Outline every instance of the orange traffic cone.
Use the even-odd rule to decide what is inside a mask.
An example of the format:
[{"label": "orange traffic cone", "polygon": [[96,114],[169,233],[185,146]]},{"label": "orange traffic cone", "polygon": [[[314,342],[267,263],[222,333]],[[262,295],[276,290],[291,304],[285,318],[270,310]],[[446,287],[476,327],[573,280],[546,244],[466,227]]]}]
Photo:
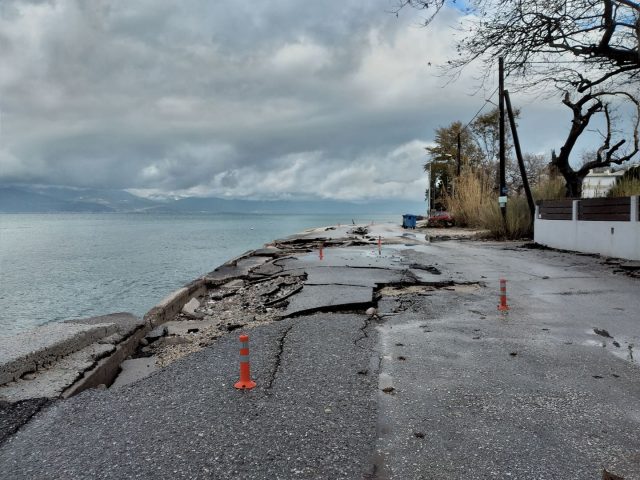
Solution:
[{"label": "orange traffic cone", "polygon": [[257,384],[251,380],[250,370],[249,349],[249,336],[245,334],[239,336],[241,342],[240,355],[240,380],[234,384],[234,387],[238,389],[253,389]]},{"label": "orange traffic cone", "polygon": [[506,284],[506,279],[500,279],[500,305],[498,306],[498,310],[505,312],[509,311],[509,306],[507,305]]}]

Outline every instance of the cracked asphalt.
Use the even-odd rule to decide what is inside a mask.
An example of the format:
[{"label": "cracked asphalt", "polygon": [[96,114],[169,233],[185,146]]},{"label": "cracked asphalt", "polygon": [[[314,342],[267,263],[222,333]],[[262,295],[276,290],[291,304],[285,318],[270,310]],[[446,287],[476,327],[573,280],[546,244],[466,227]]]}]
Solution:
[{"label": "cracked asphalt", "polygon": [[224,336],[214,346],[180,360],[154,375],[119,390],[88,391],[68,400],[57,402],[43,411],[0,449],[1,476],[6,479],[97,478],[111,479],[134,478],[358,478],[367,470],[375,436],[375,419],[370,413],[376,409],[375,372],[365,376],[356,372],[368,369],[374,338],[360,338],[363,319],[361,315],[327,314],[284,321],[250,330],[251,364],[258,387],[250,391],[238,391],[232,387],[237,378],[239,341],[235,335]]},{"label": "cracked asphalt", "polygon": [[[144,379],[118,390],[88,391],[70,399],[49,404],[0,446],[0,479],[150,478],[505,479],[601,479],[602,468],[628,479],[640,478],[640,374],[634,348],[640,344],[638,280],[616,274],[597,257],[519,248],[518,244],[449,241],[426,244],[385,244],[380,256],[375,246],[325,248],[322,261],[315,251],[276,261],[285,270],[305,270],[309,283],[289,304],[295,317],[250,329],[252,374],[259,386],[250,392],[233,389],[238,373],[238,342],[236,332]],[[506,278],[510,311],[506,316],[497,311],[499,278]],[[365,316],[366,305],[377,304],[378,317]]]}]

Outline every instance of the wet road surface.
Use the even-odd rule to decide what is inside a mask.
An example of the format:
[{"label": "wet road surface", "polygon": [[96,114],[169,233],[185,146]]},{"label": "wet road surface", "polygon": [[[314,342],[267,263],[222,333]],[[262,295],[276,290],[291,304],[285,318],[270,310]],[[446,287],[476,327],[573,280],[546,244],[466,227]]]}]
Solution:
[{"label": "wet road surface", "polygon": [[[365,478],[369,479],[600,478],[602,467],[626,478],[640,478],[640,373],[633,349],[640,344],[638,280],[615,274],[596,257],[520,248],[515,244],[476,242],[401,243],[385,244],[381,256],[375,246],[325,248],[322,260],[315,251],[276,261],[281,269],[305,269],[309,284],[289,303],[289,318],[250,330],[253,373],[259,387],[249,392],[236,391],[238,348],[236,335],[227,335],[202,351],[182,359],[147,378],[117,390],[89,391],[70,399],[51,403],[0,446],[0,478]],[[507,278],[509,314],[497,312],[499,278]],[[375,304],[378,316],[366,316],[365,309]]]}]

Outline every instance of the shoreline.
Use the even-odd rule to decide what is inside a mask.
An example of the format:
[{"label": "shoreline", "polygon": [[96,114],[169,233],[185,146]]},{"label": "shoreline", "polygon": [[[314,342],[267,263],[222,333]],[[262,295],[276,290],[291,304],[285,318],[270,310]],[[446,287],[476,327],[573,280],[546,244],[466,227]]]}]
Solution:
[{"label": "shoreline", "polygon": [[[408,231],[405,237],[394,237],[391,233],[397,233],[398,226],[393,223],[323,226],[309,228],[281,239],[275,239],[260,248],[249,250],[227,261],[212,271],[171,292],[139,318],[126,312],[115,313],[42,325],[0,340],[5,343],[0,361],[0,401],[13,403],[41,398],[67,398],[90,388],[109,388],[125,371],[127,380],[118,382],[119,387],[167,366],[178,358],[195,352],[211,344],[221,336],[240,328],[248,328],[288,318],[279,311],[282,307],[276,299],[254,298],[254,308],[260,308],[260,303],[272,303],[250,321],[244,321],[240,318],[247,313],[229,297],[244,303],[242,298],[254,295],[250,291],[261,289],[272,290],[278,286],[262,280],[273,274],[273,265],[279,258],[317,250],[322,243],[327,248],[369,244],[375,247],[379,235],[387,244],[417,242],[415,231]],[[223,307],[237,307],[221,320],[212,321],[213,311],[207,315],[196,311],[204,297],[212,292],[222,292],[221,296],[228,304]],[[301,276],[284,275],[291,284],[278,288],[277,295],[287,296],[302,285]],[[27,337],[39,337],[43,343],[21,350],[19,343]],[[250,281],[259,281],[246,290],[237,281],[248,279],[254,273]],[[362,236],[352,232],[359,227],[369,228],[373,232]],[[193,301],[198,302],[198,307],[185,310],[184,306]],[[158,368],[150,367],[151,360],[141,361],[152,357]],[[260,267],[268,270],[260,274]]]},{"label": "shoreline", "polygon": [[[0,241],[0,255],[5,281],[4,296],[1,300],[0,336],[10,336],[47,324],[102,315],[116,310],[130,312],[141,318],[166,295],[244,252],[259,248],[264,244],[313,227],[347,221],[345,215],[283,215],[271,217],[248,215],[184,215],[172,220],[161,217],[138,222],[134,216],[105,216],[96,221],[80,215],[56,220],[55,215],[39,215],[37,220],[18,215],[3,225]],[[395,221],[394,217],[380,216],[380,221]],[[363,224],[370,217],[358,217]]]}]

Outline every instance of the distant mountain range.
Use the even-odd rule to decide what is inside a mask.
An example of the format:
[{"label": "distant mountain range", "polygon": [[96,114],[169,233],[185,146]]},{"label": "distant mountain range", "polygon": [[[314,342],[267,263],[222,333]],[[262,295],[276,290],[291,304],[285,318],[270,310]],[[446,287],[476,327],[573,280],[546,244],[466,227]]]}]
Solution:
[{"label": "distant mountain range", "polygon": [[361,203],[329,200],[310,200],[300,201],[288,200],[268,201],[191,197],[174,200],[155,200],[138,197],[122,190],[95,189],[79,189],[75,188],[21,185],[0,187],[0,213],[61,213],[65,212],[88,213],[247,213],[282,214],[314,214],[318,213],[335,214],[377,214],[422,213],[425,208],[424,202],[410,202],[394,200],[379,200]]}]

